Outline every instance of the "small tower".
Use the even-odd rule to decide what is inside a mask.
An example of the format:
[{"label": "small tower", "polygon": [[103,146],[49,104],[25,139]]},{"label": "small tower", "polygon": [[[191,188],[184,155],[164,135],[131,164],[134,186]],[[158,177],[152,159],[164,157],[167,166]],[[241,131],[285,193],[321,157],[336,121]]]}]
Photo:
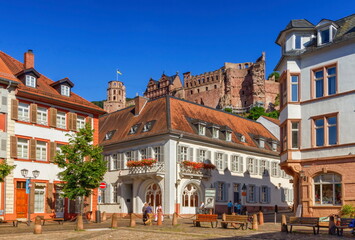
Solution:
[{"label": "small tower", "polygon": [[107,99],[104,103],[104,110],[110,113],[126,107],[126,90],[124,85],[123,82],[119,81],[110,81],[108,84],[107,95]]}]

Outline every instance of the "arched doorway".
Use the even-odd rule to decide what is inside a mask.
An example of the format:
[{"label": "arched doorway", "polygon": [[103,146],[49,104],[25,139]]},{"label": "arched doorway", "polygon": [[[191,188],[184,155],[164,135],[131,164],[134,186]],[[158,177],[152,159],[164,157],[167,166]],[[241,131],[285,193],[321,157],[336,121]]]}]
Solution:
[{"label": "arched doorway", "polygon": [[146,196],[146,202],[150,204],[154,211],[158,205],[162,205],[162,193],[160,188],[158,184],[154,183],[151,183],[147,188],[145,196]]},{"label": "arched doorway", "polygon": [[199,197],[199,192],[197,187],[195,184],[189,183],[184,188],[182,192],[182,203],[181,201],[182,211],[180,212],[187,214],[193,214],[197,213],[197,210],[199,206],[199,199],[203,199]]}]

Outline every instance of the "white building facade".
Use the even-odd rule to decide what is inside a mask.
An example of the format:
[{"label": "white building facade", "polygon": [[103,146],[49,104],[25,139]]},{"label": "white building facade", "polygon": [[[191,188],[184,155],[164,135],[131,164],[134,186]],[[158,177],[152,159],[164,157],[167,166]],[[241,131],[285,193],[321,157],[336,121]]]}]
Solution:
[{"label": "white building facade", "polygon": [[282,56],[275,70],[280,71],[281,129],[281,164],[283,169],[294,177],[295,202],[302,211],[303,216],[326,216],[337,213],[343,204],[355,203],[354,189],[352,183],[355,178],[351,175],[355,169],[354,159],[355,147],[355,126],[353,122],[355,115],[354,111],[355,97],[355,39],[354,30],[355,14],[335,21],[323,19],[316,26],[304,19],[298,20],[292,20],[286,28],[279,35],[276,42],[282,47]]}]

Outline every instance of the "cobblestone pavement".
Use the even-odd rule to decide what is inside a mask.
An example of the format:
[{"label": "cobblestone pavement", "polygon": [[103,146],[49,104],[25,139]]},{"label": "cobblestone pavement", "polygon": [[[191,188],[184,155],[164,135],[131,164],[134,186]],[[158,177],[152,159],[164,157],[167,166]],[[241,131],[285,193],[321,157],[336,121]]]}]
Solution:
[{"label": "cobblestone pavement", "polygon": [[[201,223],[202,227],[192,227],[192,219],[179,219],[179,224],[172,227],[170,218],[165,220],[162,226],[152,225],[154,226],[145,226],[137,218],[137,226],[133,228],[127,227],[129,224],[129,219],[120,219],[118,229],[109,229],[110,225],[110,220],[99,224],[95,223],[84,224],[85,231],[74,231],[75,223],[65,221],[64,225],[59,225],[55,223],[49,223],[42,227],[43,235],[33,235],[33,224],[29,227],[24,224],[20,224],[18,228],[13,227],[9,224],[0,224],[0,239],[12,240],[19,239],[23,240],[42,239],[96,239],[100,240],[113,239],[128,239],[143,240],[152,239],[157,240],[162,239],[166,240],[185,239],[238,239],[251,240],[262,239],[269,240],[284,239],[299,240],[303,239],[312,240],[335,239],[340,239],[340,237],[327,235],[327,229],[321,229],[320,235],[313,235],[312,228],[294,228],[295,233],[289,234],[280,232],[280,224],[269,223],[259,226],[259,230],[237,230],[233,228],[224,229],[219,226],[216,228],[211,228],[210,224],[206,223]],[[345,239],[352,238],[350,231],[346,231],[341,239]]]}]

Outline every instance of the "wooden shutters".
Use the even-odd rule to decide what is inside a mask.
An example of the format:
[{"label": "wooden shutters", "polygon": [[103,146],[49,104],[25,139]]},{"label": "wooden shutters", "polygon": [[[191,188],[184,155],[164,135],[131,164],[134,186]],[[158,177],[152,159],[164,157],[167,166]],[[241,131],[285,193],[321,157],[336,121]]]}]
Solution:
[{"label": "wooden shutters", "polygon": [[37,123],[37,104],[32,103],[31,105],[30,103],[30,122],[33,123]]},{"label": "wooden shutters", "polygon": [[50,108],[49,111],[50,116],[49,121],[49,126],[52,127],[56,128],[57,124],[57,109],[53,108]]},{"label": "wooden shutters", "polygon": [[70,112],[67,114],[68,118],[68,129],[71,131],[76,131],[77,129],[77,114]]},{"label": "wooden shutters", "polygon": [[36,140],[34,139],[30,139],[29,141],[30,145],[29,154],[31,160],[36,160]]},{"label": "wooden shutters", "polygon": [[11,104],[12,109],[11,110],[11,118],[14,120],[18,120],[18,104],[19,104],[18,100],[14,99],[12,99]]},{"label": "wooden shutters", "polygon": [[90,117],[86,117],[86,123],[88,123],[92,129],[92,118]]},{"label": "wooden shutters", "polygon": [[54,185],[53,183],[48,183],[47,186],[48,186],[47,191],[45,205],[45,212],[47,213],[51,213],[54,208],[55,203],[54,199],[54,195],[53,191]]},{"label": "wooden shutters", "polygon": [[10,136],[10,157],[13,158],[17,158],[17,137],[14,136]]},{"label": "wooden shutters", "polygon": [[49,160],[50,162],[54,162],[56,153],[57,143],[55,142],[50,142],[49,145]]}]

